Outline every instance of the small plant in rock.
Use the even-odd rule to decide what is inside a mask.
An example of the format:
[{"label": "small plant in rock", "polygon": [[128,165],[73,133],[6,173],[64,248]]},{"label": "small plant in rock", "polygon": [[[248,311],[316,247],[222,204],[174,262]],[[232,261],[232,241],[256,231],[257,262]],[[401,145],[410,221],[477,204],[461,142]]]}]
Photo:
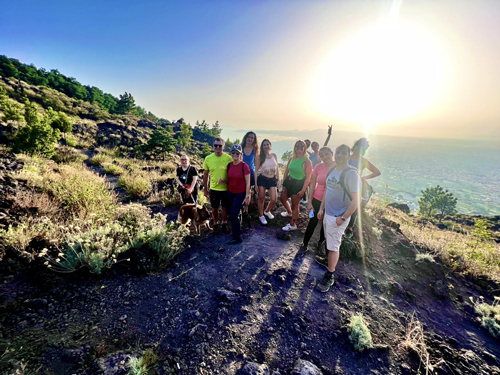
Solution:
[{"label": "small plant in rock", "polygon": [[492,336],[496,338],[500,338],[500,297],[496,296],[495,295],[494,300],[491,305],[485,302],[483,297],[481,296],[479,301],[475,301],[473,297],[469,297],[471,301],[474,305],[475,312],[481,316],[481,325],[489,331]]},{"label": "small plant in rock", "polygon": [[435,262],[434,258],[431,254],[427,253],[418,253],[415,260],[418,262],[419,261],[428,261],[433,263]]},{"label": "small plant in rock", "polygon": [[369,349],[372,345],[372,339],[371,334],[369,329],[364,321],[362,314],[361,314],[351,316],[350,322],[348,326],[349,338],[355,349],[359,351],[363,351],[365,349]]},{"label": "small plant in rock", "polygon": [[129,370],[129,375],[146,375],[150,370],[156,363],[159,357],[154,353],[152,349],[148,349],[141,357],[132,357],[128,364]]},{"label": "small plant in rock", "polygon": [[409,322],[406,329],[406,334],[405,341],[402,343],[405,349],[412,350],[416,353],[420,360],[424,365],[426,369],[426,373],[427,375],[431,366],[429,360],[429,355],[425,341],[424,334],[424,329],[422,323],[415,317],[415,313],[413,313]]}]

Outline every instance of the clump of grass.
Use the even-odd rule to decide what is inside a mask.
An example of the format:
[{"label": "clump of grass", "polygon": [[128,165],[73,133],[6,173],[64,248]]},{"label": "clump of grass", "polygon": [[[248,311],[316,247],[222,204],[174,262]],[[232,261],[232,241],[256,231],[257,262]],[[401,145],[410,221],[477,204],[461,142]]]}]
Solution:
[{"label": "clump of grass", "polygon": [[77,138],[71,134],[67,134],[65,139],[66,143],[67,146],[72,147],[76,147],[77,143]]},{"label": "clump of grass", "polygon": [[425,341],[424,334],[424,329],[422,323],[415,317],[415,313],[413,313],[409,322],[406,329],[405,342],[404,340],[403,345],[407,350],[412,350],[416,353],[420,360],[424,364],[426,371],[426,375],[432,367],[429,361],[429,355]]},{"label": "clump of grass", "polygon": [[27,217],[17,226],[10,226],[6,229],[0,229],[0,238],[4,244],[18,252],[24,257],[32,259],[33,255],[27,252],[26,250],[33,239],[41,233],[45,233],[51,231],[53,226],[51,222],[45,217],[38,218],[34,217]]},{"label": "clump of grass", "polygon": [[174,163],[170,162],[163,162],[165,163],[161,163],[160,166],[161,171],[165,173],[170,173],[175,171],[177,167],[176,166]]},{"label": "clump of grass", "polygon": [[132,197],[143,198],[147,197],[151,194],[152,190],[152,184],[149,178],[145,174],[141,173],[128,173],[121,175],[118,181],[118,185],[124,188]]},{"label": "clump of grass", "polygon": [[79,151],[71,147],[67,146],[62,146],[57,148],[55,153],[52,159],[57,163],[74,163],[76,162],[81,163],[88,158],[83,154]]},{"label": "clump of grass", "polygon": [[124,169],[118,165],[111,163],[107,163],[103,165],[106,174],[119,175],[123,175],[121,174],[125,173]]},{"label": "clump of grass", "polygon": [[100,153],[92,157],[90,161],[93,166],[102,166],[105,164],[110,163],[112,162],[112,158],[106,154],[102,153]]},{"label": "clump of grass", "polygon": [[350,332],[349,338],[351,342],[356,350],[360,351],[371,348],[372,344],[372,339],[371,334],[369,329],[364,321],[362,314],[358,314],[351,317],[348,327],[348,332]]},{"label": "clump of grass", "polygon": [[431,254],[427,253],[418,253],[416,256],[416,261],[428,261],[432,263],[436,262],[435,261],[434,258]]},{"label": "clump of grass", "polygon": [[495,296],[492,304],[491,305],[485,302],[483,297],[481,295],[480,301],[474,301],[473,297],[470,298],[474,305],[475,312],[481,316],[481,325],[488,330],[491,335],[496,338],[500,338],[500,297]]},{"label": "clump of grass", "polygon": [[182,199],[179,193],[174,192],[172,195],[170,192],[166,192],[163,196],[162,198],[162,202],[165,207],[169,207],[169,206],[182,204]]},{"label": "clump of grass", "polygon": [[130,370],[129,373],[131,375],[148,375],[149,371],[156,363],[159,357],[154,353],[152,349],[148,349],[141,357],[132,357],[128,363],[128,366]]}]

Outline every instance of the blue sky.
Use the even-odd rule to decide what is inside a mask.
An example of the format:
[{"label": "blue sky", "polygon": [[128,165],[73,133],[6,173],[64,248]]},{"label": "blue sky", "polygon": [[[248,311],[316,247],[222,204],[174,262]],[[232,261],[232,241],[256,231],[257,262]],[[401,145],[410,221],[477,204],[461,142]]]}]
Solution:
[{"label": "blue sky", "polygon": [[[497,136],[500,114],[496,104],[500,99],[497,88],[500,82],[496,68],[500,62],[500,2],[488,1],[478,2],[443,1],[438,4],[427,2],[381,1],[268,1],[184,1],[180,2],[148,1],[12,1],[2,4],[0,44],[0,53],[48,69],[57,69],[66,75],[116,95],[127,91],[133,94],[138,104],[160,116],[172,120],[182,117],[193,123],[201,119],[243,129],[307,129],[323,127],[330,123],[343,130],[366,130],[393,135],[481,137]],[[408,24],[422,32],[422,55],[439,52],[419,65],[440,58],[439,70],[418,73],[432,85],[430,77],[438,72],[443,82],[433,95],[433,101],[395,117],[386,111],[375,116],[357,116],[374,109],[366,103],[353,103],[350,111],[336,111],[339,95],[322,107],[317,105],[328,93],[330,86],[337,89],[341,98],[346,89],[338,85],[339,77],[327,74],[329,65],[337,70],[336,47],[354,40],[352,36],[364,32],[381,20],[390,19],[396,12],[402,31]],[[371,89],[376,95],[387,86],[399,91],[405,87],[389,81]],[[419,101],[422,97],[409,96],[414,90],[407,89],[408,102]],[[363,50],[369,46],[365,39],[363,44],[354,47]],[[383,59],[374,74],[385,67]],[[345,72],[355,79],[358,71]],[[388,98],[399,98],[388,92]],[[407,71],[419,69],[417,64]],[[425,50],[432,44],[438,47]],[[352,65],[348,60],[343,67]],[[477,134],[478,123],[482,130]],[[369,95],[364,100],[373,101]]]}]

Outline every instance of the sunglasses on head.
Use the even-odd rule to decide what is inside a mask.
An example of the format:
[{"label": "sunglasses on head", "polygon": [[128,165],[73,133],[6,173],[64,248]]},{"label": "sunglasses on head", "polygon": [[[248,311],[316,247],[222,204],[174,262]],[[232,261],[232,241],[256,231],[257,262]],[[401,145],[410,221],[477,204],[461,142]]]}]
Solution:
[{"label": "sunglasses on head", "polygon": [[220,144],[214,144],[213,147],[220,148],[222,148],[222,145]]}]

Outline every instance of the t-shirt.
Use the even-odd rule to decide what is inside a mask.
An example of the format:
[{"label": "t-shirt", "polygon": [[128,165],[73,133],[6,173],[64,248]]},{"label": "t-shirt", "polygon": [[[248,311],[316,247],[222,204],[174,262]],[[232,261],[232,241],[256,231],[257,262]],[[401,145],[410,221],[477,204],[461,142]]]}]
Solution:
[{"label": "t-shirt", "polygon": [[[188,186],[192,185],[193,179],[193,177],[198,175],[196,168],[192,166],[190,166],[185,170],[184,171],[182,167],[178,167],[176,171],[176,174],[182,184]],[[193,190],[193,194],[197,194],[197,185],[196,183]]]},{"label": "t-shirt", "polygon": [[237,165],[235,165],[231,162],[228,166],[228,189],[230,193],[236,194],[241,193],[246,191],[245,175],[250,175],[250,168],[245,162],[241,162]]},{"label": "t-shirt", "polygon": [[[339,182],[342,170],[334,169],[327,178],[326,183],[325,209],[325,213],[332,216],[342,216],[349,206],[351,201]],[[344,185],[351,195],[352,196],[359,191],[361,191],[360,186],[361,180],[356,170],[350,169],[345,175]]]},{"label": "t-shirt", "polygon": [[317,185],[316,186],[313,193],[313,198],[318,200],[320,201],[322,200],[326,185],[326,179],[328,172],[331,168],[326,166],[325,164],[319,164],[313,169],[313,174],[316,178]]},{"label": "t-shirt", "polygon": [[232,162],[232,157],[226,153],[222,153],[219,157],[212,153],[205,158],[203,166],[204,169],[209,171],[210,175],[210,190],[223,191],[227,191],[227,183],[219,183],[219,179],[227,180],[227,167],[228,163]]}]

